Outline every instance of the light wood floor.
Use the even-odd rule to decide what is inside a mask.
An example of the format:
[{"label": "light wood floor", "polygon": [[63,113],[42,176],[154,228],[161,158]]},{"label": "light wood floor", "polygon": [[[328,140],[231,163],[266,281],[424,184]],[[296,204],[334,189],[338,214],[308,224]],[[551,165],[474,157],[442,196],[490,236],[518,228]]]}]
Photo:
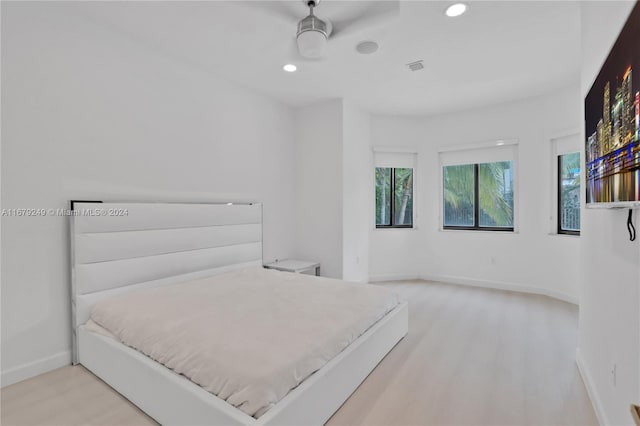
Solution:
[{"label": "light wood floor", "polygon": [[[597,421],[574,361],[577,338],[577,307],[541,296],[426,282],[384,283],[399,293],[410,303],[410,332],[381,363],[329,421],[330,425],[597,425]],[[81,366],[59,369],[1,390],[1,425],[133,425],[156,424],[150,418]]]}]

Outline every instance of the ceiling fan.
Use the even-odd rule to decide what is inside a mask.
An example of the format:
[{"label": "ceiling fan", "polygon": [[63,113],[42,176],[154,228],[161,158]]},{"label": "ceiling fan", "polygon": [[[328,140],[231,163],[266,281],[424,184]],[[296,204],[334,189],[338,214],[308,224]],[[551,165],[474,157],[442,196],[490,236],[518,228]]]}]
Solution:
[{"label": "ceiling fan", "polygon": [[289,8],[288,2],[254,2],[265,6],[264,10],[278,14],[292,24],[297,21],[296,42],[296,50],[303,59],[321,59],[326,53],[327,45],[337,39],[347,36],[356,34],[364,30],[389,23],[399,13],[400,5],[399,0],[385,1],[360,1],[356,2],[326,1],[334,5],[347,4],[357,4],[358,13],[354,16],[350,16],[323,18],[318,17],[315,13],[322,0],[302,0],[303,4],[309,9],[309,14],[302,19]]},{"label": "ceiling fan", "polygon": [[297,28],[296,39],[298,50],[303,57],[313,59],[322,57],[326,48],[327,41],[332,32],[333,28],[330,21],[324,21],[314,15],[314,9],[320,2],[320,0],[303,0],[309,8],[309,15],[298,22]]}]

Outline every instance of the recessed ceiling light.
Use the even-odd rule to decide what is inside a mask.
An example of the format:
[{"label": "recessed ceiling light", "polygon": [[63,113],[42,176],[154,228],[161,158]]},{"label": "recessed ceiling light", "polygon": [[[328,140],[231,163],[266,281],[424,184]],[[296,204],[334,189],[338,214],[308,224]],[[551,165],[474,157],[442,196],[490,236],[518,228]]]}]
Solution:
[{"label": "recessed ceiling light", "polygon": [[498,146],[502,146],[506,143],[504,141],[500,140],[498,141],[497,141],[496,145]]},{"label": "recessed ceiling light", "polygon": [[461,15],[466,12],[467,6],[463,3],[459,3],[451,5],[446,9],[446,15],[450,17],[456,17]]},{"label": "recessed ceiling light", "polygon": [[283,66],[283,70],[287,72],[294,72],[298,69],[297,68],[295,65],[291,64],[287,64]]}]

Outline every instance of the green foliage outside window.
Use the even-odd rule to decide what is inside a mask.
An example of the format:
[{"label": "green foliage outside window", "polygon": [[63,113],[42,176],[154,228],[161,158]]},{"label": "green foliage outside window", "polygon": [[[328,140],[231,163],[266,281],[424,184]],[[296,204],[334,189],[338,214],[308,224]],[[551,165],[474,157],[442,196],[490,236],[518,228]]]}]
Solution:
[{"label": "green foliage outside window", "polygon": [[513,162],[507,161],[489,163],[446,166],[443,169],[443,180],[444,226],[448,228],[463,228],[467,229],[498,228],[513,229]]},{"label": "green foliage outside window", "polygon": [[375,171],[376,220],[376,227],[411,227],[413,223],[413,168],[384,168],[378,167]]},{"label": "green foliage outside window", "polygon": [[558,209],[558,233],[565,233],[578,234],[580,230],[580,172],[581,168],[580,153],[576,152],[559,156],[558,167],[559,190]]}]

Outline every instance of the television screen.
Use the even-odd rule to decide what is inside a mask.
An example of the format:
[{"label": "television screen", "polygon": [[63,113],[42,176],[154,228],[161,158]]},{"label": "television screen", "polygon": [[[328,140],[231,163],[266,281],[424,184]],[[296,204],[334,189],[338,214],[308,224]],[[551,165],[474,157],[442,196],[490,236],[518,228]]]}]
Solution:
[{"label": "television screen", "polygon": [[585,112],[586,140],[585,153],[586,197],[587,205],[620,206],[640,204],[640,143],[639,139],[640,117],[640,1],[635,6],[585,99]]}]

